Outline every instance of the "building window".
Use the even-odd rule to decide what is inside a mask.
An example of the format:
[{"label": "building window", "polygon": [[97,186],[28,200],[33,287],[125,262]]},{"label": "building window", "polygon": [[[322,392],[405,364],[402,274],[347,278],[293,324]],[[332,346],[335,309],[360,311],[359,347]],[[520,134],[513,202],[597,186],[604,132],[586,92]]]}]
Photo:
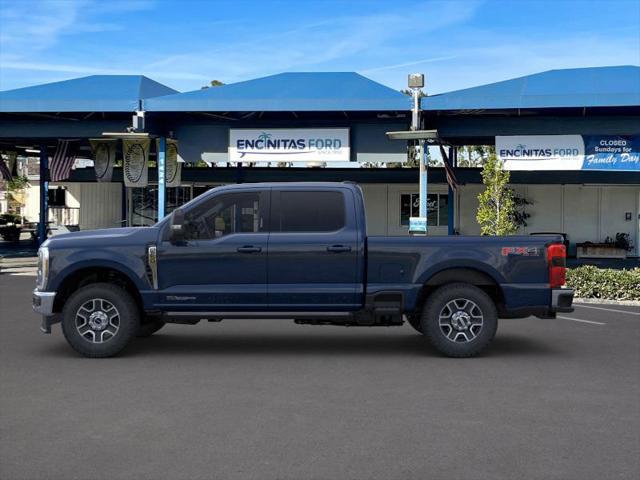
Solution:
[{"label": "building window", "polygon": [[[427,226],[448,226],[448,194],[427,194]],[[415,193],[403,193],[400,197],[400,226],[409,227],[409,217],[419,217],[419,205],[420,203],[419,194]]]},{"label": "building window", "polygon": [[66,207],[66,188],[53,188],[48,190],[48,207]]}]

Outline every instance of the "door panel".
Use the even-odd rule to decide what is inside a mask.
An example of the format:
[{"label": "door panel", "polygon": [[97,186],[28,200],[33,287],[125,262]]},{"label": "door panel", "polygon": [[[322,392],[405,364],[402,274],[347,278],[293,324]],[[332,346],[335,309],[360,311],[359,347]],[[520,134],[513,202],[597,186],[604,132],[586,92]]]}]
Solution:
[{"label": "door panel", "polygon": [[349,190],[324,192],[292,189],[273,192],[272,229],[269,241],[268,267],[269,277],[269,305],[272,310],[282,310],[306,308],[329,310],[336,308],[357,308],[361,305],[362,289],[360,266],[359,238],[352,195]]},{"label": "door panel", "polygon": [[177,246],[166,240],[162,241],[158,249],[159,301],[162,307],[178,310],[211,311],[265,309],[267,305],[267,264],[269,192],[248,192],[220,194],[195,205],[193,211],[184,213],[189,225],[187,232],[187,241]]}]

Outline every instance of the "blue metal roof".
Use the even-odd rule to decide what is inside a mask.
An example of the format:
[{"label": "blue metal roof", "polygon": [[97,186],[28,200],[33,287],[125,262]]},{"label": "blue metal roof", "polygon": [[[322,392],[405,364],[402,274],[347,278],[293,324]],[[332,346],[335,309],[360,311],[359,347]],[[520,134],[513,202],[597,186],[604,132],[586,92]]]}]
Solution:
[{"label": "blue metal roof", "polygon": [[177,93],[177,91],[144,76],[138,75],[95,75],[69,80],[4,91],[0,92],[0,112],[131,112],[139,109],[139,101],[146,98]]},{"label": "blue metal roof", "polygon": [[302,73],[284,73],[222,86],[150,99],[144,102],[145,110],[172,112],[179,111],[202,112],[266,111],[366,111],[411,110],[411,99],[400,92],[378,83],[354,72],[304,72]]},{"label": "blue metal roof", "polygon": [[640,66],[613,66],[554,70],[476,87],[426,97],[422,98],[422,108],[427,111],[452,110],[521,109],[592,107],[640,106]]}]

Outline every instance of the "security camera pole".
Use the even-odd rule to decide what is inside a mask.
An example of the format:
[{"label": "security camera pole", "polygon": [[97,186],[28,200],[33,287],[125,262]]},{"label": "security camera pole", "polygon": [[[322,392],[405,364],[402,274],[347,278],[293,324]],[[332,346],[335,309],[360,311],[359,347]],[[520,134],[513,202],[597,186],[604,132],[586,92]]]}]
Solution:
[{"label": "security camera pole", "polygon": [[[427,214],[427,169],[425,164],[426,160],[425,143],[424,139],[419,139],[418,144],[415,149],[415,153],[419,164],[419,218],[410,220],[410,233],[426,234],[427,228],[427,224],[426,220]],[[420,97],[421,90],[424,86],[424,74],[415,73],[417,74],[409,74],[408,79],[408,85],[412,93],[413,102],[411,130],[416,131],[420,129],[419,121]]]}]

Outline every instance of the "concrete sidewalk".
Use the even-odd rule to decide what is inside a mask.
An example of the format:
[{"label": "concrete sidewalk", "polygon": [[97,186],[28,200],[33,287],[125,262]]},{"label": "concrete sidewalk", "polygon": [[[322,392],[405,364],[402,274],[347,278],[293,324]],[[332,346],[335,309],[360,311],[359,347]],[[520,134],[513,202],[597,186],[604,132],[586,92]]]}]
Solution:
[{"label": "concrete sidewalk", "polygon": [[33,270],[37,265],[38,257],[16,257],[8,258],[0,257],[0,274],[9,273],[20,273],[24,270]]}]

